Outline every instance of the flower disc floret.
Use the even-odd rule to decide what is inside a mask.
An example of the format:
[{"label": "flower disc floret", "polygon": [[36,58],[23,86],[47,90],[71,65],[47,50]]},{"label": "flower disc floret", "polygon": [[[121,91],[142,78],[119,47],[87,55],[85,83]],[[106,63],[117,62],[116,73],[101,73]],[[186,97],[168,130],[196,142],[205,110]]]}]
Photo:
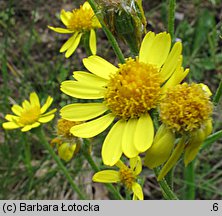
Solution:
[{"label": "flower disc floret", "polygon": [[132,188],[133,183],[136,181],[136,177],[133,172],[132,170],[127,167],[122,167],[119,172],[120,177],[120,181],[129,189]]},{"label": "flower disc floret", "polygon": [[195,131],[196,129],[200,129],[203,124],[209,119],[212,113],[213,108],[212,104],[209,99],[209,94],[203,90],[201,84],[191,84],[183,83],[182,85],[178,85],[172,88],[168,89],[165,97],[160,104],[160,116],[162,121],[166,125],[171,129],[176,132],[182,133],[191,132]]},{"label": "flower disc floret", "polygon": [[74,9],[67,17],[67,21],[66,25],[68,29],[77,31],[90,30],[93,28],[100,27],[99,24],[94,22],[94,16],[95,16],[93,11],[91,7],[87,7],[80,6],[80,8],[78,9]]},{"label": "flower disc floret", "polygon": [[107,91],[105,95],[105,100],[107,105],[112,112],[117,116],[124,119],[139,117],[150,109],[155,108],[158,102],[160,95],[161,79],[158,70],[155,66],[138,61],[138,59],[135,60],[129,57],[125,64],[119,64],[119,68],[118,72],[111,77],[107,86]]},{"label": "flower disc floret", "polygon": [[22,113],[21,111],[21,115],[19,119],[19,123],[23,124],[24,125],[31,124],[37,121],[41,113],[40,108],[39,106],[33,106],[26,110],[24,109]]},{"label": "flower disc floret", "polygon": [[74,136],[70,133],[70,129],[75,125],[79,124],[81,122],[76,122],[63,119],[59,119],[57,123],[57,134],[65,138],[70,138]]}]

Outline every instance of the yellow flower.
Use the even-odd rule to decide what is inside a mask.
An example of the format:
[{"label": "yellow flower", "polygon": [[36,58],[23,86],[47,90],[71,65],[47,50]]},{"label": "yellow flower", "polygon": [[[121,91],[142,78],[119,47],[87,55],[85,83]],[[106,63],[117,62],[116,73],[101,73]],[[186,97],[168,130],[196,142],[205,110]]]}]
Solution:
[{"label": "yellow flower", "polygon": [[70,129],[75,125],[78,125],[80,122],[71,121],[67,120],[61,118],[61,119],[58,120],[57,125],[57,134],[65,139],[74,139],[75,137],[70,133]]},{"label": "yellow flower", "polygon": [[67,161],[71,160],[73,156],[76,149],[76,144],[74,143],[75,144],[66,143],[62,143],[58,148],[58,153],[59,157],[67,162]]},{"label": "yellow flower", "polygon": [[53,100],[53,98],[49,96],[48,97],[45,104],[41,107],[40,104],[39,99],[36,93],[34,92],[30,94],[30,102],[26,99],[22,104],[22,106],[17,105],[17,104],[12,106],[12,111],[15,115],[6,114],[5,119],[9,121],[2,124],[2,125],[4,129],[14,129],[22,127],[21,131],[24,132],[31,130],[33,128],[40,126],[41,123],[46,123],[50,121],[54,118],[54,114],[56,111],[56,109],[54,109],[46,113],[45,113],[51,104]]},{"label": "yellow flower", "polygon": [[143,200],[143,194],[141,186],[138,184],[136,180],[142,169],[142,166],[141,159],[139,156],[132,158],[130,160],[130,167],[128,167],[120,160],[115,164],[119,169],[119,171],[111,170],[106,170],[97,172],[93,177],[92,180],[96,182],[109,183],[115,183],[120,182],[126,186],[126,188],[133,191],[133,200],[140,199],[138,200]]},{"label": "yellow flower", "polygon": [[53,147],[56,145],[57,150],[58,148],[58,153],[59,157],[67,162],[71,160],[75,154],[79,151],[80,147],[80,139],[74,136],[70,133],[70,129],[75,125],[77,125],[81,122],[69,121],[62,118],[58,120],[57,125],[57,137],[52,140],[51,142],[51,146]]},{"label": "yellow flower", "polygon": [[65,55],[66,58],[70,57],[74,52],[79,44],[80,41],[83,34],[87,33],[85,32],[90,32],[89,44],[92,54],[96,54],[96,34],[94,29],[98,28],[102,28],[92,9],[88,2],[86,2],[78,9],[74,9],[72,12],[68,11],[62,10],[60,14],[60,18],[63,23],[66,27],[67,28],[63,28],[48,26],[50,29],[58,33],[67,34],[73,34],[65,43],[62,47],[61,46],[60,52],[66,52]]},{"label": "yellow flower", "polygon": [[[159,175],[158,180],[161,180],[176,163],[184,151],[184,160],[185,166],[195,158],[199,150],[200,145],[202,144],[204,140],[212,131],[212,121],[211,117],[213,108],[210,98],[211,93],[208,87],[202,84],[191,84],[183,83],[182,85],[178,85],[168,90],[160,104],[160,117],[163,123],[163,124],[158,130],[152,146],[147,152],[145,159],[145,164],[150,168],[156,167],[166,162]],[[172,151],[177,136],[179,140],[173,152]]]},{"label": "yellow flower", "polygon": [[170,35],[165,32],[156,35],[150,31],[143,40],[140,50],[139,56],[135,59],[130,58],[125,61],[127,62],[116,67],[99,56],[93,56],[83,59],[83,64],[91,73],[82,71],[74,72],[74,78],[77,80],[64,81],[61,86],[61,90],[65,93],[73,97],[84,99],[102,99],[102,102],[90,103],[79,103],[67,105],[61,109],[62,118],[75,121],[89,121],[82,124],[72,127],[70,131],[73,135],[84,138],[92,137],[102,132],[110,126],[114,120],[117,120],[106,137],[102,149],[102,156],[104,164],[112,166],[118,161],[123,153],[130,158],[134,157],[150,148],[153,142],[154,130],[153,123],[149,113],[152,108],[156,108],[160,100],[162,93],[166,91],[168,87],[176,85],[182,81],[189,71],[188,69],[184,70],[181,66],[182,60],[181,51],[183,45],[179,42],[175,43],[171,50],[171,40]]}]

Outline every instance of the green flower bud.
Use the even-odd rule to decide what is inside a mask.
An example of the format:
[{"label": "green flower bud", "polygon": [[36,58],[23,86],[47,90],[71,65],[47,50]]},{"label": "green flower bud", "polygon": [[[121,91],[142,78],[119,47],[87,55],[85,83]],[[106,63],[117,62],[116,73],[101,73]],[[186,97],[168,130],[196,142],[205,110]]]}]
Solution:
[{"label": "green flower bud", "polygon": [[98,5],[100,5],[104,20],[107,26],[115,36],[122,40],[129,45],[131,51],[133,55],[138,55],[138,51],[141,43],[143,33],[145,33],[146,29],[146,20],[145,18],[141,0],[126,0],[122,1],[116,0],[97,0]]}]

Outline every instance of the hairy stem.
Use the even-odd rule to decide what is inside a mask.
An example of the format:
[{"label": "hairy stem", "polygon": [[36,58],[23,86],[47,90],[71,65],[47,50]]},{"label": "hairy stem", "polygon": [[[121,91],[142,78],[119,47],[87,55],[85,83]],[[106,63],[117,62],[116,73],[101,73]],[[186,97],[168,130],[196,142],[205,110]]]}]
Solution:
[{"label": "hairy stem", "polygon": [[175,14],[176,0],[169,0],[169,4],[168,17],[168,31],[170,34],[173,41],[174,38],[174,26]]},{"label": "hairy stem", "polygon": [[186,183],[185,192],[185,199],[188,200],[194,200],[195,198],[195,177],[194,162],[195,160],[188,164],[189,165],[185,168],[184,173],[184,178]]},{"label": "hairy stem", "polygon": [[121,50],[115,38],[108,28],[107,27],[103,20],[103,19],[102,15],[97,6],[97,5],[94,0],[88,0],[88,1],[97,17],[102,27],[102,28],[106,35],[113,48],[115,53],[119,60],[121,64],[125,63],[125,59]]},{"label": "hairy stem", "polygon": [[36,133],[39,139],[40,143],[47,149],[49,153],[56,162],[58,166],[66,178],[67,180],[70,184],[73,190],[78,194],[79,198],[83,200],[86,199],[85,195],[83,193],[79,188],[74,182],[67,169],[51,147],[47,140],[46,141],[45,135],[41,128],[42,127],[40,127],[36,129]]},{"label": "hairy stem", "polygon": [[[163,192],[164,197],[169,200],[178,200],[177,196],[174,193],[171,189],[170,187],[164,178],[162,180],[158,182]],[[159,170],[156,168],[154,168],[154,171],[157,178],[159,174]]]}]

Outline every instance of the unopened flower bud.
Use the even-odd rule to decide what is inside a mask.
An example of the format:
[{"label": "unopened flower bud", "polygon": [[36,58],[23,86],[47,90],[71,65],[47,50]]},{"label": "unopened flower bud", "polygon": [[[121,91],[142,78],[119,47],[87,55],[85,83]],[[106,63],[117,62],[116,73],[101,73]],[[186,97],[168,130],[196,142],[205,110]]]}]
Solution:
[{"label": "unopened flower bud", "polygon": [[138,55],[138,51],[140,46],[143,33],[145,33],[146,21],[143,9],[141,0],[126,0],[122,1],[116,0],[97,0],[97,3],[101,6],[101,10],[103,14],[104,21],[113,34],[128,44],[132,53],[135,55]]}]

